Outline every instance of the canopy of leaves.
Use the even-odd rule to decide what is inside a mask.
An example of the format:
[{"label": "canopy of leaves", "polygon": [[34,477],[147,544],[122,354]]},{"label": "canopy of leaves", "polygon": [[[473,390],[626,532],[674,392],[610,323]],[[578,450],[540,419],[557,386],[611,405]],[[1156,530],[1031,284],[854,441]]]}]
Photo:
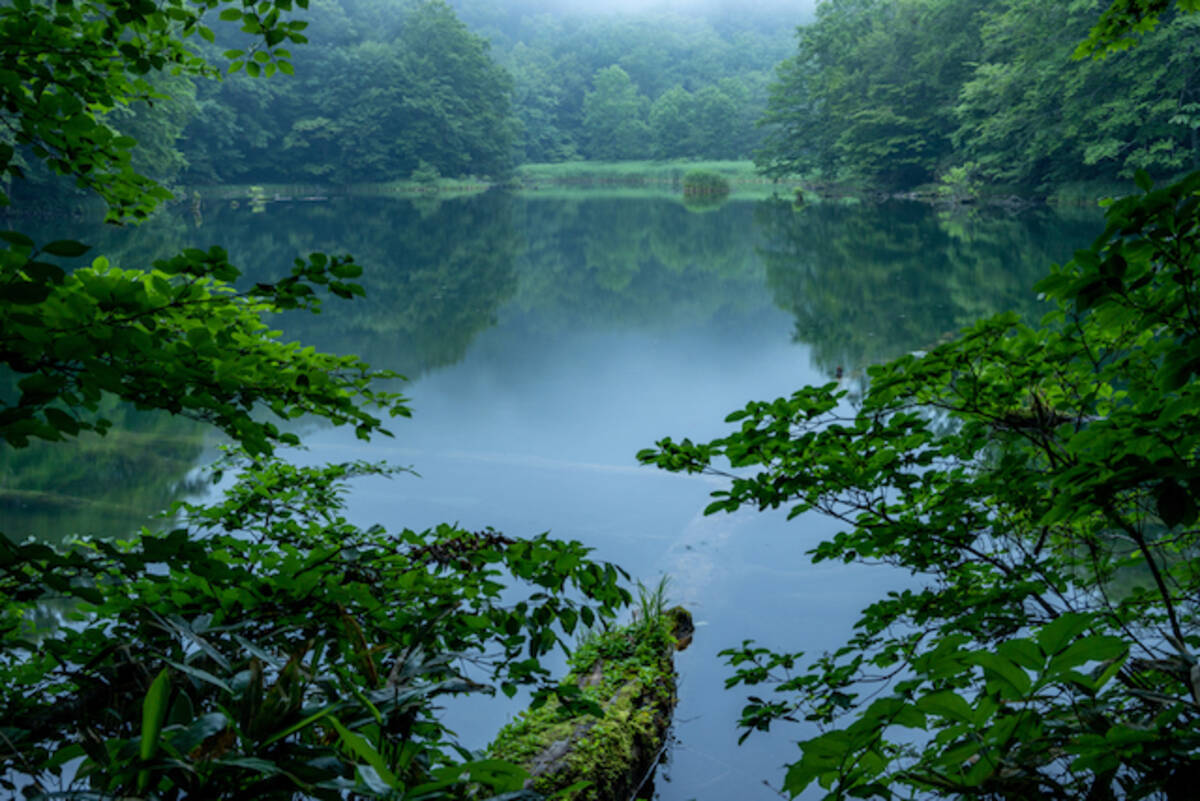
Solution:
[{"label": "canopy of leaves", "polygon": [[[756,161],[771,175],[819,169],[829,177],[862,178],[887,186],[909,187],[947,175],[957,166],[991,183],[1045,191],[1067,182],[1131,177],[1140,168],[1168,177],[1193,168],[1200,157],[1200,132],[1195,19],[1168,7],[1168,2],[1101,2],[1046,3],[1033,0],[833,0],[819,5],[817,21],[800,29],[798,52],[780,66],[763,123],[769,133]],[[1135,33],[1140,46],[1102,59],[1079,59],[1080,54],[1125,49]],[[1191,1],[1177,5],[1182,12],[1193,8]]]},{"label": "canopy of leaves", "polygon": [[[362,294],[355,261],[316,253],[295,262],[285,279],[234,287],[241,274],[220,247],[190,250],[132,268],[100,256],[68,272],[61,265],[92,250],[70,239],[38,244],[21,232],[0,232],[0,448],[108,430],[115,401],[191,418],[219,429],[247,454],[241,474],[219,503],[176,507],[186,523],[166,533],[144,529],[118,541],[67,539],[48,531],[20,544],[0,535],[0,785],[6,795],[30,798],[266,799],[367,797],[425,799],[518,790],[524,776],[505,763],[472,758],[436,720],[433,704],[441,695],[501,690],[509,694],[530,683],[572,707],[573,693],[549,687],[538,659],[576,629],[611,617],[630,598],[615,567],[590,561],[583,546],[539,536],[521,539],[445,526],[423,532],[357,528],[344,518],[343,479],[395,471],[364,464],[296,468],[272,457],[277,447],[299,441],[282,423],[307,414],[354,427],[358,437],[387,432],[375,413],[407,416],[404,397],[371,383],[396,376],[350,356],[336,356],[280,340],[263,319],[283,311],[318,311],[320,289],[346,299]],[[137,169],[133,141],[108,127],[115,108],[153,99],[176,78],[215,73],[184,41],[193,34],[212,44],[206,13],[239,25],[247,44],[227,56],[250,77],[293,71],[283,43],[304,41],[288,0],[249,6],[165,1],[160,4],[17,2],[0,9],[0,92],[11,142],[0,147],[0,166],[18,180],[17,148],[107,200],[113,217],[143,218],[166,193]],[[431,4],[422,37],[463,33],[445,6]],[[441,67],[433,62],[420,75],[428,83]]]},{"label": "canopy of leaves", "polygon": [[1200,268],[1200,182],[1199,174],[1169,188],[1148,191],[1111,206],[1104,235],[1038,284],[1059,306],[1035,329],[1008,313],[979,322],[948,344],[876,367],[860,407],[848,410],[836,385],[810,387],[771,402],[754,402],[727,418],[737,429],[709,443],[662,441],[639,458],[669,470],[728,475],[730,488],[716,491],[708,512],[788,507],[792,516],[815,509],[843,522],[845,529],[812,549],[813,560],[886,562],[924,578],[919,589],[891,593],[866,609],[846,647],[810,661],[749,643],[726,652],[736,672],[729,685],[775,683],[775,696],[753,697],[742,715],[747,732],[801,717],[821,725],[822,733],[801,742],[802,758],[790,767],[783,787],[794,795],[817,782],[831,800],[849,797],[1048,798],[1186,798],[1193,792],[1200,739],[1198,515],[1200,403],[1196,286]]}]

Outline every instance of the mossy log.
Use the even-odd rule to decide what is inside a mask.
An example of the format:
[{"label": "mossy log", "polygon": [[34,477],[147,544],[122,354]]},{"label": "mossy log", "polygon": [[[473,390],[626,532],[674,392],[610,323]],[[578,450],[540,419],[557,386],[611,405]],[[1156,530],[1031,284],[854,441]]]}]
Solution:
[{"label": "mossy log", "polygon": [[693,630],[691,615],[681,607],[675,607],[654,618],[593,635],[576,649],[565,683],[573,683],[603,710],[603,716],[583,715],[571,717],[554,701],[527,711],[503,729],[490,749],[493,756],[516,763],[530,772],[526,787],[547,796],[586,781],[588,785],[571,790],[563,797],[569,801],[630,801],[646,784],[664,750],[677,696],[673,654],[689,645]]}]

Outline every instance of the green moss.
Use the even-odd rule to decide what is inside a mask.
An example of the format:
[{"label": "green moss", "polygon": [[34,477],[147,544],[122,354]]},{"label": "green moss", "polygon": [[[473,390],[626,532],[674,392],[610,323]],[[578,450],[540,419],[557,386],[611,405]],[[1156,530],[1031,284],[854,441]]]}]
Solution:
[{"label": "green moss", "polygon": [[586,778],[593,784],[565,796],[570,801],[604,801],[619,796],[625,799],[660,751],[675,701],[675,680],[672,657],[676,644],[675,630],[690,634],[690,615],[679,607],[624,627],[594,634],[581,643],[570,659],[570,671],[562,682],[582,687],[582,694],[603,709],[602,717],[587,716],[567,717],[563,707],[555,701],[525,712],[501,731],[490,750],[493,756],[523,765],[533,773],[531,788],[549,795]]}]

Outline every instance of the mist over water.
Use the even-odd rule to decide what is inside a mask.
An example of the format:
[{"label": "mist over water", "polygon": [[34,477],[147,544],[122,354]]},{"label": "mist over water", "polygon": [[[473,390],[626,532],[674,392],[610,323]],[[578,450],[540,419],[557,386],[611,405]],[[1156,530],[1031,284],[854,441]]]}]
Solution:
[{"label": "mist over water", "polygon": [[[210,202],[201,216],[167,213],[136,229],[81,232],[119,265],[136,266],[185,247],[222,245],[253,281],[276,277],[294,256],[317,250],[352,253],[364,266],[365,299],[328,301],[321,315],[285,315],[277,321],[286,335],[327,350],[358,353],[375,365],[405,372],[415,418],[394,423],[395,438],[362,443],[350,431],[300,423],[307,449],[291,455],[299,461],[387,460],[420,473],[355,483],[350,508],[354,522],[420,530],[444,522],[525,537],[543,532],[581,541],[649,585],[669,575],[669,596],[691,609],[699,626],[693,646],[678,656],[680,681],[673,747],[655,789],[660,800],[777,798],[763,780],[778,784],[802,729],[755,736],[736,746],[743,693],[722,689],[729,671],[717,652],[746,640],[814,655],[842,644],[863,605],[909,579],[875,567],[809,564],[805,551],[836,531],[829,521],[809,514],[788,523],[784,512],[702,515],[717,478],[672,475],[637,465],[635,453],[665,436],[703,440],[726,432],[725,415],[749,401],[786,395],[800,386],[839,379],[854,394],[866,366],[926,346],[980,315],[1011,308],[1033,318],[1040,308],[1028,289],[1043,267],[1090,239],[1095,220],[1043,212],[1014,216],[943,216],[921,205],[793,207],[788,199],[732,203],[698,214],[671,197],[523,196],[492,193],[442,202],[337,198],[324,203],[270,202],[263,211]],[[10,491],[0,509],[0,525],[15,535],[49,530],[118,536],[145,521],[145,506],[212,491],[195,480],[194,469],[213,455],[214,440],[193,428],[158,416],[109,435],[112,452],[81,452],[63,444],[0,464]],[[471,698],[449,704],[447,721],[470,747],[482,748],[523,703]],[[100,473],[64,469],[84,461],[111,466]],[[49,223],[33,235],[48,241],[62,234]]]},{"label": "mist over water", "polygon": [[[721,17],[736,14],[764,17],[794,17],[798,25],[815,15],[816,0],[759,0],[749,3],[732,0],[518,0],[505,4],[511,13],[529,14],[544,13],[555,15],[648,15],[665,12],[707,18]],[[469,10],[472,6],[471,0],[453,0],[451,6]]]}]

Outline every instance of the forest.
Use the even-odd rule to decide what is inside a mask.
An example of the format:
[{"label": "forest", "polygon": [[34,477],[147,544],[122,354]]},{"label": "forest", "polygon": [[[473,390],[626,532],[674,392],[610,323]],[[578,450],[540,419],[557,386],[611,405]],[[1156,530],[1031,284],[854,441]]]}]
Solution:
[{"label": "forest", "polygon": [[[49,530],[27,539],[0,535],[0,792],[21,799],[490,799],[539,799],[526,768],[468,744],[442,717],[448,703],[518,695],[544,716],[603,716],[609,698],[548,668],[555,653],[599,649],[638,598],[643,622],[663,601],[584,540],[447,523],[424,527],[365,525],[351,508],[348,485],[420,470],[373,459],[297,458],[320,426],[375,444],[416,422],[406,383],[461,359],[514,296],[543,303],[541,338],[588,325],[589,315],[717,317],[750,294],[754,264],[826,382],[731,410],[719,435],[670,433],[629,456],[643,471],[705,476],[709,515],[784,512],[812,563],[888,566],[912,580],[863,607],[843,646],[817,654],[807,643],[719,642],[729,689],[746,688],[738,744],[788,726],[796,742],[782,777],[765,777],[770,792],[804,799],[1191,800],[1200,777],[1200,187],[1194,43],[1200,0],[822,0],[808,18],[793,10],[549,14],[552,4],[425,0],[13,0],[0,6],[0,200],[10,209],[0,245],[0,464],[18,492],[36,496],[41,477],[75,486],[110,468],[98,451],[46,462],[35,453],[111,437],[133,454],[157,431],[173,432],[136,503],[168,503],[182,482],[212,489],[171,503],[173,515],[112,538]],[[222,246],[173,248],[174,240],[41,238],[29,212],[69,218],[75,197],[102,200],[108,222],[150,229],[166,207],[203,187],[255,182],[342,188],[463,176],[495,185],[476,205],[381,207],[334,233],[343,205],[323,207],[284,249],[253,208],[228,203],[214,219],[261,236],[240,266]],[[751,159],[782,191],[720,218],[677,197],[656,209],[680,236],[659,237],[619,194],[592,205],[522,206],[508,179],[519,164],[573,161]],[[1066,186],[1116,184],[1088,243],[1056,264],[1009,219],[977,226],[964,208],[988,193],[1043,198]],[[797,184],[846,184],[893,192],[940,185],[935,215],[902,211],[879,230],[872,204],[809,204]],[[322,349],[282,334],[282,324],[344,303],[353,313],[308,322]],[[598,801],[601,775],[550,796]],[[557,241],[538,240],[534,217],[558,215]],[[218,460],[200,473],[188,467],[211,443],[221,439]],[[562,245],[575,259],[563,276],[551,250]],[[966,290],[990,284],[992,301]],[[843,363],[864,368],[847,383]]]},{"label": "forest", "polygon": [[797,50],[780,66],[765,118],[769,138],[755,159],[769,173],[781,175],[817,170],[829,178],[855,178],[876,185],[906,188],[945,178],[1005,190],[1046,193],[1066,183],[1129,180],[1139,168],[1159,177],[1177,175],[1193,168],[1200,153],[1200,76],[1197,72],[1197,18],[1172,8],[1136,46],[1097,60],[1074,58],[1107,2],[969,1],[831,0],[818,5],[816,22],[799,29]]},{"label": "forest", "polygon": [[[782,9],[695,17],[669,10],[636,14],[547,13],[536,4],[407,0],[317,0],[304,21],[303,58],[282,61],[288,80],[255,80],[277,66],[247,49],[247,33],[223,28],[198,50],[207,62],[226,65],[230,73],[217,82],[159,71],[145,100],[116,106],[105,117],[110,127],[138,141],[133,161],[138,171],[165,185],[383,183],[425,176],[504,178],[519,164],[573,161],[753,159],[764,174],[905,190],[937,181],[972,191],[1044,196],[1070,184],[1117,185],[1141,169],[1159,177],[1182,174],[1200,153],[1200,102],[1194,17],[1171,10],[1138,46],[1097,61],[1071,58],[1105,3],[825,0],[810,21]],[[71,191],[36,159],[25,159],[26,180],[14,188],[35,198]]]},{"label": "forest", "polygon": [[[277,65],[245,56],[247,33],[221,29],[198,50],[209,63],[230,65],[232,71],[219,83],[165,72],[151,77],[156,97],[115,108],[105,121],[139,142],[133,161],[138,171],[164,184],[294,183],[339,185],[400,180],[419,174],[504,178],[515,164],[583,159],[747,159],[761,138],[754,124],[763,111],[774,67],[791,46],[791,18],[732,15],[718,25],[670,12],[650,17],[540,16],[518,4],[469,3],[457,11],[440,0],[315,0],[305,18],[303,56],[279,65],[287,80],[257,81]],[[23,189],[50,190],[50,175],[32,161]]]}]

